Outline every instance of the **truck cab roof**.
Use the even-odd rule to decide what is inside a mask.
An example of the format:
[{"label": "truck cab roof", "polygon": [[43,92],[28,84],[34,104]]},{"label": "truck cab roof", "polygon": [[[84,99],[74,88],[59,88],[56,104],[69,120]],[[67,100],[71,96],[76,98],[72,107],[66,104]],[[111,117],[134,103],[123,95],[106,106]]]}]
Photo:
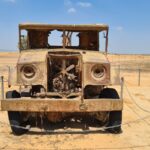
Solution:
[{"label": "truck cab roof", "polygon": [[100,31],[98,32],[102,31],[110,29],[109,28],[109,26],[104,24],[79,24],[81,25],[74,24],[70,25],[72,24],[67,25],[69,24],[65,25],[66,24],[35,24],[23,23],[25,24],[20,24],[19,27],[19,29],[24,30],[22,29],[27,30],[47,30],[49,31],[54,30],[65,31],[63,30],[71,31],[75,32],[75,31],[79,32],[80,31],[90,31],[88,30],[93,31],[93,30],[96,31]]}]

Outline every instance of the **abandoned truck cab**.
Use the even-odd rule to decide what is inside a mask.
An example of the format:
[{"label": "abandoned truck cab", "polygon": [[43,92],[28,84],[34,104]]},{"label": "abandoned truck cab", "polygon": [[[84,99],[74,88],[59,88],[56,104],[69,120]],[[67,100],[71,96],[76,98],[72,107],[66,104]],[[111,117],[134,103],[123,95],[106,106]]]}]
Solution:
[{"label": "abandoned truck cab", "polygon": [[[19,24],[19,43],[20,53],[17,64],[17,79],[16,84],[20,90],[7,91],[6,95],[6,99],[2,101],[2,110],[8,111],[8,116],[10,121],[12,132],[15,134],[21,134],[27,131],[26,126],[32,124],[37,121],[37,118],[42,116],[43,120],[46,119],[50,122],[59,122],[64,120],[67,118],[77,117],[84,118],[84,116],[89,116],[91,120],[93,119],[97,120],[101,124],[105,125],[107,130],[113,133],[120,133],[121,131],[122,114],[123,102],[115,89],[106,87],[111,85],[110,74],[110,63],[106,56],[107,55],[108,39],[108,34],[109,26],[100,24],[92,25],[58,25],[36,24]],[[104,47],[105,47],[103,53],[100,49],[101,45],[100,33],[104,33],[105,42]],[[14,125],[25,127],[23,128],[18,128]]]}]

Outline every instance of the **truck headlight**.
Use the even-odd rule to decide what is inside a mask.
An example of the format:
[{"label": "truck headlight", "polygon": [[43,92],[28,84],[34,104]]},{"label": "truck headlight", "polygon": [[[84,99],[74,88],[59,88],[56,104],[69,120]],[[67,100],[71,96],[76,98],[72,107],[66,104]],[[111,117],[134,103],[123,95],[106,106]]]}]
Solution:
[{"label": "truck headlight", "polygon": [[36,74],[36,70],[35,66],[31,65],[26,65],[22,67],[21,70],[21,74],[22,78],[27,79],[33,79],[34,78]]},{"label": "truck headlight", "polygon": [[96,65],[94,66],[93,66],[91,71],[92,73],[93,78],[98,80],[104,77],[105,75],[106,70],[104,66],[102,65]]}]

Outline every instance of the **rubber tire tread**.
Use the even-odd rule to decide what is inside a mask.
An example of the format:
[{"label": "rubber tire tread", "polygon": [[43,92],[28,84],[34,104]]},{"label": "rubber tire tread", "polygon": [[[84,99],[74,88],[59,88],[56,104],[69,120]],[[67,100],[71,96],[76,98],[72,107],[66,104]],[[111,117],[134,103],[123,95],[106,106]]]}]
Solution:
[{"label": "rubber tire tread", "polygon": [[[109,115],[109,122],[107,126],[108,127],[115,126],[119,126],[117,127],[105,129],[108,130],[106,131],[117,134],[122,132],[121,126],[122,120],[122,111],[111,111]],[[111,88],[104,88],[106,89],[102,89],[104,90],[100,93],[99,98],[108,98],[115,99],[119,99],[119,97],[118,93],[115,89]]]},{"label": "rubber tire tread", "polygon": [[[24,127],[22,119],[20,112],[16,111],[8,111],[8,116],[11,127],[12,133],[13,131],[13,134],[17,135],[21,135],[27,132],[28,130],[26,129],[18,128],[14,126],[19,126]],[[20,94],[15,90],[11,91],[9,91],[6,93],[6,97],[7,99],[20,98]]]}]

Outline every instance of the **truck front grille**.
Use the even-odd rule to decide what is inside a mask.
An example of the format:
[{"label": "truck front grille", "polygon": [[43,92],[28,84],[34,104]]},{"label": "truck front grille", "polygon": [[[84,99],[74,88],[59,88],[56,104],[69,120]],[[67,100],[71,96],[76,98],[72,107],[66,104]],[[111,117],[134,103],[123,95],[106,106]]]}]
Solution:
[{"label": "truck front grille", "polygon": [[75,93],[80,93],[81,91],[81,70],[81,58],[80,54],[76,53],[77,54],[71,53],[64,53],[58,52],[60,53],[49,53],[49,59],[48,76],[48,80],[49,90],[50,92],[59,93],[59,94],[67,97],[67,96],[72,94]]}]

